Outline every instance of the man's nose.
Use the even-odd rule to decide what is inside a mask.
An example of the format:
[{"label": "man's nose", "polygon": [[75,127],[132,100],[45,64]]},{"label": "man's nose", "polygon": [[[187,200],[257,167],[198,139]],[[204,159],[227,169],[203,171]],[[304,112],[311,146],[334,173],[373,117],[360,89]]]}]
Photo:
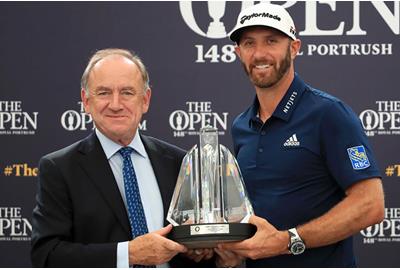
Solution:
[{"label": "man's nose", "polygon": [[264,58],[268,53],[268,46],[262,43],[257,43],[259,44],[256,44],[254,49],[254,53],[253,55],[255,59],[257,59]]},{"label": "man's nose", "polygon": [[122,108],[121,101],[120,102],[120,97],[119,93],[113,93],[109,104],[109,108],[114,110],[118,110]]}]

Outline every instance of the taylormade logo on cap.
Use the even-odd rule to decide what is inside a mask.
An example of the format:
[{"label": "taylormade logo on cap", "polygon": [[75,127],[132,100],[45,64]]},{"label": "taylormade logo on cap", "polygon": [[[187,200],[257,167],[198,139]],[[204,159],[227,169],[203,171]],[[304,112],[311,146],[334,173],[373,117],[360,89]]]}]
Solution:
[{"label": "taylormade logo on cap", "polygon": [[271,18],[276,20],[281,21],[281,18],[277,15],[273,15],[268,13],[262,12],[264,13],[254,13],[250,15],[245,15],[240,19],[240,23],[242,24],[247,20],[249,20],[253,18],[263,16],[261,17],[266,17]]},{"label": "taylormade logo on cap", "polygon": [[296,32],[293,20],[290,15],[286,10],[286,9],[279,5],[263,3],[260,3],[245,9],[241,11],[238,17],[236,25],[232,31],[229,36],[232,41],[238,42],[240,38],[242,32],[245,27],[258,26],[264,26],[276,29],[280,31],[288,36],[295,41],[296,37]]}]

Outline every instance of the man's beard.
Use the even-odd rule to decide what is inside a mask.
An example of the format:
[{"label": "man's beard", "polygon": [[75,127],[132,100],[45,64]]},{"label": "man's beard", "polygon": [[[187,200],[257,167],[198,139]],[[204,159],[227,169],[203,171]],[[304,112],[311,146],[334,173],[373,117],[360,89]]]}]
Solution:
[{"label": "man's beard", "polygon": [[[242,64],[246,73],[249,77],[251,81],[256,87],[263,88],[268,88],[273,86],[280,81],[290,68],[291,64],[290,44],[289,44],[285,57],[279,64],[279,68],[278,70],[276,64],[269,68],[273,68],[273,72],[271,76],[266,77],[266,76],[259,78],[261,77],[252,76],[250,70],[249,71],[243,62],[242,63]],[[251,68],[254,69],[255,67]]]}]

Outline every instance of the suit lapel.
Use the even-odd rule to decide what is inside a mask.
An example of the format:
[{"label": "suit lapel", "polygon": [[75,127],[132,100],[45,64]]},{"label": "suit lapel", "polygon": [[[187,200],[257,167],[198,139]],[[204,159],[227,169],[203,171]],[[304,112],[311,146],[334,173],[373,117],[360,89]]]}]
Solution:
[{"label": "suit lapel", "polygon": [[82,168],[87,174],[89,179],[93,181],[93,182],[108,204],[118,220],[129,235],[131,235],[131,229],[130,231],[129,221],[123,201],[110,166],[104,152],[98,139],[94,132],[87,138],[83,141],[79,150],[81,154],[79,162]]},{"label": "suit lapel", "polygon": [[168,211],[170,202],[174,191],[176,178],[175,180],[168,162],[169,157],[165,155],[164,151],[153,142],[151,138],[143,135],[140,136],[144,145],[147,153],[149,156],[150,160],[160,191],[162,199],[164,211],[164,219]]}]

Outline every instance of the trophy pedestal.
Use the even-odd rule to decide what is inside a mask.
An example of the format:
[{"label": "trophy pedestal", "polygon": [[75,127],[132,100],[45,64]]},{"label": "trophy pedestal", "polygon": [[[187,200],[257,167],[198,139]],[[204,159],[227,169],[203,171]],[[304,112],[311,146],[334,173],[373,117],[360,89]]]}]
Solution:
[{"label": "trophy pedestal", "polygon": [[251,237],[256,233],[256,228],[253,224],[243,223],[206,223],[204,224],[192,224],[176,226],[172,229],[168,236],[168,238],[179,243],[184,245],[189,248],[212,248],[217,246],[217,244],[227,242],[241,241]]}]

